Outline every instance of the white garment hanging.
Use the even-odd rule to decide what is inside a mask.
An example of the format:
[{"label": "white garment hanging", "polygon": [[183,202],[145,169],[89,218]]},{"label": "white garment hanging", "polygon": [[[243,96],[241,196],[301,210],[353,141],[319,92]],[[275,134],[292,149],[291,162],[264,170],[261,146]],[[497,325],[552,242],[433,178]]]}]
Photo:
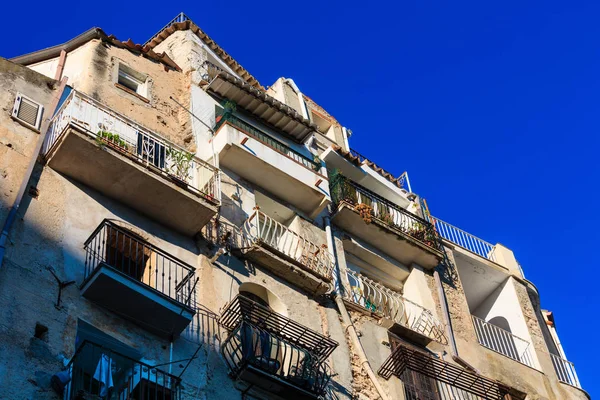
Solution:
[{"label": "white garment hanging", "polygon": [[112,375],[112,366],[113,362],[111,358],[104,354],[102,354],[95,371],[93,378],[100,382],[100,396],[104,397],[108,395],[109,390],[114,387]]}]

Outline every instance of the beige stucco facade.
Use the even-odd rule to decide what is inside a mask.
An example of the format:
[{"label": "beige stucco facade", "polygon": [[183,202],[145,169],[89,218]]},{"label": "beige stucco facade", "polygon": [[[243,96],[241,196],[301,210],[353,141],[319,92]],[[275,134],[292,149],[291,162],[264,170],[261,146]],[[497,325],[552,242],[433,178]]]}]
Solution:
[{"label": "beige stucco facade", "polygon": [[[588,399],[586,392],[559,380],[550,353],[557,353],[542,314],[537,289],[525,279],[511,250],[497,244],[494,262],[424,229],[430,226],[417,198],[371,163],[359,163],[347,154],[347,130],[318,104],[301,93],[295,82],[282,78],[252,101],[225,111],[227,100],[213,90],[204,73],[207,61],[239,80],[229,80],[252,96],[249,79],[203,32],[173,23],[152,51],[166,54],[179,68],[173,68],[150,57],[148,52],[113,45],[103,38],[94,38],[76,48],[26,66],[0,59],[0,104],[0,223],[4,220],[23,181],[37,189],[35,195],[26,193],[10,232],[0,270],[0,300],[6,305],[0,312],[0,381],[9,399],[60,399],[51,386],[52,377],[69,365],[83,336],[139,354],[135,361],[182,379],[177,392],[183,399],[245,398],[286,399],[286,394],[273,394],[275,386],[301,387],[316,399],[407,399],[428,392],[435,399],[483,399],[434,376],[423,375],[434,371],[395,370],[387,380],[381,370],[401,346],[462,370],[467,376],[486,378],[506,399]],[[106,109],[195,154],[198,159],[218,169],[218,196],[193,193],[194,208],[188,208],[189,186],[166,175],[164,161],[137,148],[123,151],[87,136],[85,153],[77,145],[63,151],[60,166],[47,154],[33,153],[40,134],[15,123],[8,114],[18,90],[50,107],[59,86],[56,71],[74,90],[102,104]],[[106,220],[128,233],[128,245],[115,245],[121,257],[134,258],[125,248],[137,242],[175,263],[190,269],[189,291],[181,292],[182,277],[173,276],[175,290],[144,284],[144,279],[159,278],[159,261],[144,262],[148,268],[135,280],[114,259],[111,266],[135,293],[128,300],[153,297],[157,308],[182,307],[179,316],[191,312],[190,322],[176,335],[164,325],[146,326],[151,308],[130,315],[82,295],[97,267],[94,261],[99,252],[104,264],[112,263],[104,251],[85,243]],[[278,348],[296,349],[306,336],[338,345],[324,360],[330,370],[326,389],[315,392],[310,378],[298,382],[298,366],[280,366],[292,356],[270,355],[261,379],[251,381],[228,366],[224,347],[234,335],[220,319],[228,306],[240,293],[254,300],[263,314],[254,328],[277,338]],[[532,358],[517,360],[481,344],[473,315],[490,324],[496,318],[507,320],[511,334],[523,339]],[[298,124],[315,130],[303,141],[256,116],[257,104],[272,107]],[[120,64],[144,78],[148,96],[141,96],[118,85]],[[136,169],[136,181],[150,182],[142,188],[114,177],[124,167]],[[355,216],[351,224],[342,224],[341,199]],[[350,186],[339,187],[338,171],[349,177]],[[284,330],[289,324],[303,327],[304,335]],[[422,385],[407,381],[406,371],[415,379],[424,376]],[[31,178],[25,173],[31,160],[37,160]],[[78,165],[101,156],[104,164]],[[161,204],[146,208],[160,193]],[[326,151],[336,165],[321,160]],[[102,181],[93,172],[109,171]],[[56,144],[68,136],[57,134]],[[120,293],[104,293],[105,300]],[[224,117],[239,122],[220,123]],[[277,328],[267,327],[271,317]]]}]

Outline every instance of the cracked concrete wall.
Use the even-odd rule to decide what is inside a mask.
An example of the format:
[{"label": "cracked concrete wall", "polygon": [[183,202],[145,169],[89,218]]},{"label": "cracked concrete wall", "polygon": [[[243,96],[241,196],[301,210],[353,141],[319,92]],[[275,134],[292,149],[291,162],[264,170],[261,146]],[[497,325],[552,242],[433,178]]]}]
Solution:
[{"label": "cracked concrete wall", "polygon": [[52,98],[59,86],[57,82],[25,67],[13,63],[0,57],[0,226],[3,226],[9,211],[15,200],[20,186],[25,176],[28,164],[32,158],[37,156],[34,151],[41,134],[12,119],[11,116],[15,100],[18,92],[43,105],[44,107],[43,119],[48,118],[54,110],[48,110]]},{"label": "cracked concrete wall", "polygon": [[[193,152],[195,151],[189,113],[177,105],[170,97],[171,96],[184,105],[188,105],[190,100],[189,76],[177,71],[166,68],[164,64],[159,63],[125,49],[112,46],[98,39],[94,39],[66,55],[63,75],[69,78],[68,84],[75,89],[84,93],[108,106],[114,111],[121,114],[156,133]],[[118,67],[121,62],[146,77],[149,87],[147,101],[115,85],[118,75]],[[56,62],[56,58],[30,66],[31,68],[48,74],[54,74],[53,66]]]}]

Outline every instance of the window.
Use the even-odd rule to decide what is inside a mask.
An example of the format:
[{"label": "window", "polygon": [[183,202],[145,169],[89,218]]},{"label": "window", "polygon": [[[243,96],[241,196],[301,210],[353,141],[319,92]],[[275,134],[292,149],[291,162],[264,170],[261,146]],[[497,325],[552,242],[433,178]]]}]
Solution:
[{"label": "window", "polygon": [[148,98],[148,78],[144,75],[123,64],[119,64],[118,70],[118,74],[117,83],[128,90],[137,94],[141,97]]},{"label": "window", "polygon": [[43,111],[43,106],[29,98],[18,92],[16,96],[11,116],[20,123],[37,131],[40,127]]}]

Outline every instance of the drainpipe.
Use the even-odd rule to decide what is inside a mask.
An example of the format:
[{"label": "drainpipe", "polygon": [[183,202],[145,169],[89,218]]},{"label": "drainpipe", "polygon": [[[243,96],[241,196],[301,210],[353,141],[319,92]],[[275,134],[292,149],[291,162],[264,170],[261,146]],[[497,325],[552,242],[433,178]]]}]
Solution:
[{"label": "drainpipe", "polygon": [[438,270],[434,270],[434,277],[438,290],[438,296],[440,299],[441,306],[445,324],[446,326],[446,333],[449,339],[453,357],[458,357],[458,353],[456,344],[451,324],[449,311],[445,294],[439,274]]},{"label": "drainpipe", "polygon": [[367,374],[369,378],[375,387],[381,399],[382,400],[389,400],[384,390],[377,378],[367,358],[354,326],[340,294],[340,272],[338,266],[337,258],[334,249],[334,241],[329,216],[324,216],[324,222],[328,245],[328,249],[334,261],[334,267],[335,273],[334,278],[335,286],[335,301],[342,319],[344,329],[348,334],[355,352],[359,359],[360,364],[362,368]]},{"label": "drainpipe", "polygon": [[66,57],[67,54],[65,50],[61,50],[58,64],[54,79],[58,81],[59,80],[61,79],[63,74]]},{"label": "drainpipe", "polygon": [[[27,167],[26,172],[14,202],[5,221],[4,225],[0,234],[0,268],[2,264],[6,249],[6,242],[13,223],[16,218],[23,196],[29,182],[38,156],[40,152],[46,136],[50,122],[53,114],[50,114],[49,117],[45,118],[40,130],[41,133],[38,139],[30,161]],[[53,96],[48,109],[54,113],[66,85],[68,78],[64,77],[60,82],[59,88]]]}]

